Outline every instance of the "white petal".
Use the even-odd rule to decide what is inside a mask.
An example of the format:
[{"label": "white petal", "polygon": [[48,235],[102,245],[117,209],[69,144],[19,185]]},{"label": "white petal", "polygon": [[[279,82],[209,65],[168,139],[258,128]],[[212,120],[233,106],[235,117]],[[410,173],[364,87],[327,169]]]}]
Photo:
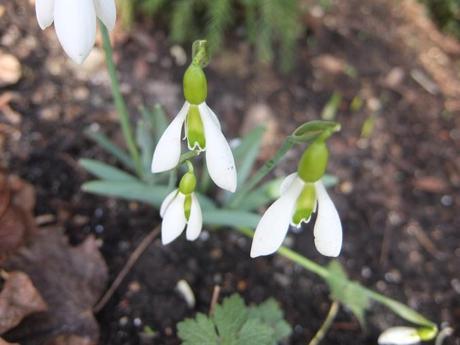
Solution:
[{"label": "white petal", "polygon": [[64,50],[75,62],[80,64],[85,60],[92,48],[95,42],[96,32],[96,15],[93,0],[59,0],[55,2],[54,13],[55,27],[58,38]]},{"label": "white petal", "polygon": [[287,233],[292,217],[297,199],[302,191],[303,183],[300,179],[295,179],[287,191],[276,201],[269,207],[262,217],[257,226],[252,244],[250,256],[253,258],[259,256],[272,254],[280,247]]},{"label": "white petal", "polygon": [[167,208],[176,195],[178,191],[178,189],[175,189],[165,197],[165,198],[161,205],[160,210],[160,216],[163,218],[165,212]]},{"label": "white petal", "polygon": [[37,20],[40,27],[43,31],[45,29],[53,23],[54,17],[54,0],[36,0],[35,7]]},{"label": "white petal", "polygon": [[200,205],[196,195],[192,192],[192,198],[191,211],[186,231],[186,236],[187,240],[193,241],[197,239],[201,232],[202,228],[202,213]]},{"label": "white petal", "polygon": [[209,174],[216,185],[223,189],[233,192],[236,190],[237,182],[237,176],[233,154],[227,141],[223,134],[214,122],[206,104],[203,103],[199,105],[200,113],[204,127],[206,143],[206,162]]},{"label": "white petal", "polygon": [[280,186],[280,195],[284,194],[288,189],[294,180],[297,176],[297,173],[293,173],[289,175],[282,181],[282,182]]},{"label": "white petal", "polygon": [[94,0],[94,7],[95,5],[96,14],[101,20],[110,32],[115,27],[116,19],[116,5],[114,0]]},{"label": "white petal", "polygon": [[221,130],[221,125],[219,120],[217,116],[209,106],[204,102],[202,104],[208,109],[210,116],[216,126]]},{"label": "white petal", "polygon": [[379,336],[378,341],[378,345],[412,345],[419,344],[421,340],[418,334],[416,329],[409,327],[393,327],[386,330]]},{"label": "white petal", "polygon": [[176,239],[183,231],[186,225],[186,221],[184,209],[184,205],[185,197],[183,193],[178,193],[176,197],[170,202],[169,206],[165,210],[163,219],[161,232],[162,238],[162,243],[165,245],[170,243]]},{"label": "white petal", "polygon": [[321,181],[317,181],[315,185],[317,197],[318,210],[317,217],[314,229],[315,245],[318,251],[323,255],[333,257],[337,257],[340,253],[342,245],[342,228],[340,219],[338,213],[323,184]]},{"label": "white petal", "polygon": [[175,168],[179,162],[181,153],[181,137],[182,127],[186,118],[189,108],[189,103],[185,102],[183,106],[172,122],[167,128],[161,137],[155,149],[152,161],[151,169],[152,173],[157,173],[169,170]]}]

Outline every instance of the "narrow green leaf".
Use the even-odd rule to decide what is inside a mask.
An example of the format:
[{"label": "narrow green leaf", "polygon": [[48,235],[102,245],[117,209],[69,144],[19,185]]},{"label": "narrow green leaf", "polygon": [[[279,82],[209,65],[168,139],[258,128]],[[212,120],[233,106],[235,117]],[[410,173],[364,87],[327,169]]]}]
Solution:
[{"label": "narrow green leaf", "polygon": [[336,115],[342,101],[342,96],[340,92],[335,91],[328,101],[324,108],[323,109],[321,114],[321,118],[324,120],[331,121],[335,119]]},{"label": "narrow green leaf", "polygon": [[136,177],[125,172],[124,171],[112,166],[100,161],[91,159],[80,159],[79,164],[86,170],[97,177],[103,179],[111,181],[137,181]]},{"label": "narrow green leaf", "polygon": [[181,322],[177,325],[179,338],[183,341],[182,344],[185,345],[215,345],[219,344],[218,338],[213,322],[205,315],[201,313],[198,313],[195,319],[187,319]]},{"label": "narrow green leaf", "polygon": [[141,108],[141,112],[144,119],[149,125],[149,126],[153,132],[155,143],[157,143],[162,135],[166,129],[168,125],[168,119],[165,112],[163,108],[160,104],[156,104],[152,110],[148,110],[144,107]]},{"label": "narrow green leaf", "polygon": [[240,144],[234,149],[234,153],[238,174],[238,185],[242,185],[247,179],[250,174],[259,153],[262,138],[265,132],[265,126],[259,126],[254,129],[242,139]]},{"label": "narrow green leaf", "polygon": [[137,122],[136,133],[136,137],[137,143],[140,148],[141,152],[141,156],[144,174],[145,175],[150,174],[151,163],[153,155],[154,149],[154,140],[153,136],[152,131],[149,124],[144,120],[140,120]]},{"label": "narrow green leaf", "polygon": [[128,154],[113,143],[101,132],[90,130],[86,130],[85,134],[88,138],[92,140],[107,152],[113,156],[117,159],[124,165],[131,170],[135,172],[136,170],[134,162]]},{"label": "narrow green leaf", "polygon": [[241,211],[216,209],[214,210],[207,210],[203,211],[203,220],[206,224],[214,226],[226,226],[234,228],[239,227],[246,227],[255,228],[260,220],[260,216],[257,214]]}]

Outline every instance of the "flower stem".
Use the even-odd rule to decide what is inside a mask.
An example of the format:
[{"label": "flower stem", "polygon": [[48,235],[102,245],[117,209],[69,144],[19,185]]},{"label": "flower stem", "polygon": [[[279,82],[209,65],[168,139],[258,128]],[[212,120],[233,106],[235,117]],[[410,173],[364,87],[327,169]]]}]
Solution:
[{"label": "flower stem", "polygon": [[103,41],[103,47],[105,54],[107,69],[110,77],[112,93],[117,111],[119,121],[127,148],[134,162],[137,174],[142,177],[142,165],[139,152],[135,142],[132,128],[129,119],[129,115],[126,104],[120,90],[120,84],[117,75],[113,58],[113,52],[108,31],[104,24],[99,19],[99,25],[101,30]]},{"label": "flower stem", "polygon": [[327,333],[336,317],[340,307],[340,303],[337,301],[333,301],[329,311],[325,320],[313,338],[309,343],[308,345],[317,345],[322,341],[324,337]]},{"label": "flower stem", "polygon": [[282,145],[278,150],[272,159],[268,160],[252,177],[247,183],[230,198],[229,203],[229,208],[236,208],[239,204],[250,191],[269,173],[277,166],[286,154],[296,143],[289,135],[284,141]]}]

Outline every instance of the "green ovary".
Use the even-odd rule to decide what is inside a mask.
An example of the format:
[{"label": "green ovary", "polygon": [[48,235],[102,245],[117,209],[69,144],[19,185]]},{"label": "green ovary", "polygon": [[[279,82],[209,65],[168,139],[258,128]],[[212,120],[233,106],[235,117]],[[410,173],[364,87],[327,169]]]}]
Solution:
[{"label": "green ovary", "polygon": [[292,220],[293,224],[299,226],[302,221],[305,221],[310,218],[314,210],[316,202],[316,195],[315,188],[313,183],[307,183],[304,187],[296,202],[294,214]]},{"label": "green ovary", "polygon": [[187,119],[186,123],[187,129],[186,134],[187,132],[187,140],[189,149],[194,150],[197,146],[199,150],[204,150],[206,146],[206,142],[204,132],[204,128],[200,113],[198,107],[194,105],[191,105],[187,115]]}]

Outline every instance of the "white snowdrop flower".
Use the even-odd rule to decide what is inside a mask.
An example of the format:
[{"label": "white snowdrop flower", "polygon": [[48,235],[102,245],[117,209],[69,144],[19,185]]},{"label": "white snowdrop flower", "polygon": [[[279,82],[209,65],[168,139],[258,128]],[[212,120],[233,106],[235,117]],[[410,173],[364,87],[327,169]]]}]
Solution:
[{"label": "white snowdrop flower", "polygon": [[[342,227],[338,213],[323,184],[320,179],[324,172],[327,162],[327,157],[322,157],[327,150],[324,143],[311,144],[300,160],[298,171],[286,177],[280,188],[280,198],[273,203],[266,211],[257,225],[250,253],[251,257],[269,255],[277,251],[282,244],[290,225],[297,226],[310,221],[312,213],[317,211],[317,217],[314,229],[314,239],[317,250],[323,255],[336,258],[340,253],[342,245]],[[312,158],[314,164],[311,166]]]},{"label": "white snowdrop flower", "polygon": [[421,338],[416,328],[408,327],[404,327],[400,326],[398,327],[392,327],[386,330],[379,336],[378,341],[378,345],[411,345],[420,344]]},{"label": "white snowdrop flower", "polygon": [[162,135],[155,149],[150,170],[154,173],[163,172],[174,168],[179,164],[181,153],[182,127],[183,126],[189,150],[205,151],[207,169],[212,180],[221,188],[233,192],[237,189],[237,176],[233,154],[229,145],[221,130],[220,124],[216,115],[205,102],[207,93],[206,80],[203,72],[200,67],[191,65],[184,76],[184,92],[186,100],[182,108]]},{"label": "white snowdrop flower", "polygon": [[182,177],[179,187],[166,196],[160,208],[160,215],[163,219],[161,233],[162,242],[165,246],[170,243],[180,236],[186,226],[186,236],[187,240],[193,241],[198,238],[202,229],[202,211],[194,191],[196,184],[196,179],[193,172],[188,172]]},{"label": "white snowdrop flower", "polygon": [[110,31],[114,28],[116,20],[116,9],[115,0],[36,0],[35,6],[37,19],[40,27],[44,30],[54,22],[57,36],[64,50],[76,63],[81,64],[86,58],[94,45],[96,36],[96,18],[98,17]]}]

